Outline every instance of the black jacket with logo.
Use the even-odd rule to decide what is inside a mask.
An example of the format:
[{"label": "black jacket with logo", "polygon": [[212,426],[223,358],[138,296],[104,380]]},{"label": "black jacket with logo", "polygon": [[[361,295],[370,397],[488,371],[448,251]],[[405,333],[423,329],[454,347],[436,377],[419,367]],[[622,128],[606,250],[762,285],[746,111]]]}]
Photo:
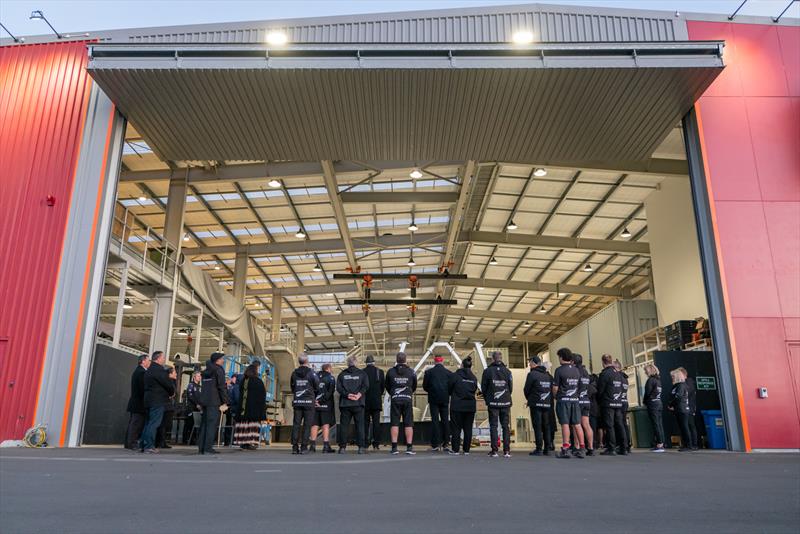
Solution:
[{"label": "black jacket with logo", "polygon": [[201,390],[200,393],[201,405],[205,407],[216,407],[229,403],[228,394],[225,379],[225,372],[223,368],[210,360],[206,362],[206,367],[202,374]]},{"label": "black jacket with logo", "polygon": [[582,407],[589,407],[591,403],[590,398],[591,376],[585,366],[581,365],[578,369],[580,373],[579,388],[578,395],[579,393],[579,404]]},{"label": "black jacket with logo", "polygon": [[428,400],[429,404],[447,404],[449,400],[449,383],[452,372],[445,368],[443,364],[437,363],[431,368],[425,371],[423,378],[423,388],[428,394]]},{"label": "black jacket with logo", "polygon": [[552,385],[552,377],[544,366],[537,366],[530,370],[527,376],[523,390],[529,407],[544,408],[549,409],[551,405]]},{"label": "black jacket with logo", "polygon": [[[350,407],[365,407],[365,395],[369,387],[369,380],[367,374],[361,369],[354,366],[350,366],[341,372],[337,377],[336,388],[339,393],[339,408]],[[351,400],[347,398],[347,394],[356,394],[360,392],[362,396],[357,400]]]},{"label": "black jacket with logo", "polygon": [[481,383],[482,392],[488,408],[509,408],[512,404],[512,375],[509,369],[501,362],[493,362],[483,373]]},{"label": "black jacket with logo", "polygon": [[598,378],[597,387],[597,398],[601,407],[606,408],[622,408],[622,404],[623,384],[621,374],[615,370],[611,365],[603,369]]},{"label": "black jacket with logo", "polygon": [[622,371],[618,372],[622,379],[622,397],[621,395],[622,402],[622,406],[625,411],[627,411],[629,406],[628,397],[628,390],[629,386],[628,375]]},{"label": "black jacket with logo", "polygon": [[692,415],[696,414],[697,407],[696,405],[697,391],[694,379],[690,377],[687,377],[685,382],[688,390],[688,399],[690,412]]},{"label": "black jacket with logo", "polygon": [[460,368],[449,376],[448,388],[450,395],[450,410],[453,412],[476,412],[476,395],[478,383],[477,378],[470,369]]},{"label": "black jacket with logo", "polygon": [[381,410],[383,406],[382,396],[385,388],[385,378],[384,371],[375,365],[369,364],[363,370],[367,375],[369,382],[369,387],[365,396],[365,409],[369,411],[374,411]]},{"label": "black jacket with logo", "polygon": [[315,371],[309,367],[303,365],[295,369],[292,374],[290,380],[290,385],[293,395],[292,406],[300,408],[305,407],[313,407],[319,388],[319,378]]},{"label": "black jacket with logo", "polygon": [[661,400],[662,388],[660,378],[657,376],[650,376],[645,383],[643,400],[643,404],[649,408],[654,409],[662,409],[662,398]]},{"label": "black jacket with logo", "polygon": [[141,414],[146,413],[146,409],[144,401],[145,389],[144,380],[146,369],[138,364],[131,377],[131,392],[127,408],[127,412]]},{"label": "black jacket with logo", "polygon": [[417,387],[417,377],[415,371],[404,364],[397,364],[387,371],[385,387],[390,396],[392,404],[407,404],[412,402],[413,398],[413,394]]},{"label": "black jacket with logo", "polygon": [[678,413],[687,414],[691,413],[689,397],[689,388],[686,382],[679,382],[673,386],[671,393],[672,397],[669,405]]},{"label": "black jacket with logo", "polygon": [[334,412],[334,393],[336,390],[336,380],[331,373],[325,371],[321,371],[318,376],[319,380],[318,389],[316,397],[316,411],[330,412]]},{"label": "black jacket with logo", "polygon": [[175,392],[175,383],[169,376],[169,371],[154,361],[146,371],[144,377],[144,404],[146,408],[161,407],[165,407],[171,403],[171,398]]}]

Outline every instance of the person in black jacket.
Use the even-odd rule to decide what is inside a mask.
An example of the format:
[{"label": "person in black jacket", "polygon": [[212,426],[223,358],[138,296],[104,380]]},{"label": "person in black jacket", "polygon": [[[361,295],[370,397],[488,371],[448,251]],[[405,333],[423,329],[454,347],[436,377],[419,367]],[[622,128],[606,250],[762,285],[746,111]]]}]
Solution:
[{"label": "person in black jacket", "polygon": [[166,406],[175,392],[174,382],[169,378],[169,373],[163,366],[166,360],[164,353],[160,351],[155,351],[152,357],[152,361],[144,376],[144,403],[148,411],[147,422],[143,431],[141,440],[143,453],[156,453],[155,444],[156,432],[162,421]]},{"label": "person in black jacket", "polygon": [[632,452],[632,436],[628,419],[629,404],[628,400],[629,378],[627,374],[622,369],[622,365],[619,360],[615,360],[614,365],[616,370],[622,378],[622,398],[623,421],[625,432],[625,439],[623,442],[625,449],[628,454]]},{"label": "person in black jacket", "polygon": [[561,449],[556,457],[562,459],[570,459],[570,435],[576,436],[573,444],[575,448],[574,457],[583,458],[585,454],[583,431],[581,425],[581,414],[579,402],[579,395],[581,372],[573,365],[573,353],[567,348],[560,348],[557,353],[561,364],[554,373],[552,389],[556,402],[556,411],[562,430],[562,437],[563,443]]},{"label": "person in black jacket", "polygon": [[185,412],[186,417],[183,428],[182,443],[186,445],[191,445],[190,440],[194,424],[194,413],[203,411],[200,405],[200,389],[202,373],[199,370],[192,373],[192,379],[187,386],[184,396]]},{"label": "person in black jacket", "polygon": [[332,367],[330,363],[326,363],[322,365],[322,370],[319,374],[319,388],[316,397],[314,419],[310,431],[310,443],[309,448],[310,452],[316,452],[316,440],[318,433],[321,427],[323,439],[323,453],[332,453],[334,452],[330,445],[329,438],[330,427],[335,425],[334,404],[334,393],[336,390],[336,381],[331,372]]},{"label": "person in black jacket", "polygon": [[229,402],[225,378],[225,372],[220,363],[224,357],[224,353],[214,352],[210,357],[202,374],[201,393],[200,397],[203,410],[200,429],[197,442],[199,454],[219,454],[214,448],[214,439],[218,432],[221,412],[227,411]]},{"label": "person in black jacket", "polygon": [[356,442],[358,446],[358,454],[367,453],[364,444],[364,417],[365,395],[369,387],[369,379],[364,371],[356,367],[357,360],[356,356],[348,356],[347,361],[348,367],[338,375],[336,386],[339,396],[340,422],[338,440],[338,454],[344,454],[346,448],[350,419],[353,418],[356,428]]},{"label": "person in black jacket", "polygon": [[374,450],[378,450],[381,440],[381,414],[383,406],[383,400],[382,398],[385,387],[385,378],[384,371],[375,365],[375,357],[369,354],[366,359],[366,366],[363,370],[367,375],[369,382],[369,387],[365,396],[365,418],[364,423],[365,435],[364,448],[368,448],[371,443]]},{"label": "person in black jacket", "polygon": [[147,412],[144,403],[144,379],[145,373],[151,362],[150,354],[143,354],[138,357],[137,367],[133,372],[131,378],[130,396],[127,406],[127,410],[130,414],[125,441],[125,448],[132,450],[140,450],[140,437],[146,421]]},{"label": "person in black jacket", "polygon": [[689,377],[687,370],[680,366],[678,369],[683,373],[688,391],[688,395],[690,411],[690,417],[688,421],[689,426],[690,444],[692,450],[699,450],[699,445],[698,432],[696,424],[696,418],[697,404],[696,400],[697,396],[697,391],[695,382],[693,378]]},{"label": "person in black jacket", "polygon": [[308,356],[303,352],[298,358],[299,367],[294,370],[290,379],[290,385],[293,395],[293,424],[291,438],[292,454],[303,454],[307,451],[310,435],[310,428],[314,421],[316,397],[319,390],[319,377],[308,364]]},{"label": "person in black jacket", "polygon": [[687,452],[692,451],[691,444],[689,421],[691,417],[691,411],[689,397],[689,389],[685,381],[686,377],[680,369],[675,369],[670,372],[673,384],[669,406],[669,410],[675,414],[681,434],[682,445],[679,449],[680,452]]},{"label": "person in black jacket", "polygon": [[390,418],[391,454],[395,455],[399,453],[398,449],[399,425],[402,417],[406,443],[406,454],[414,456],[413,445],[413,394],[417,387],[417,377],[415,372],[406,365],[407,355],[400,351],[396,356],[396,365],[386,373],[386,383],[385,387],[390,397]]},{"label": "person in black jacket", "polygon": [[436,452],[440,451],[449,452],[449,423],[448,419],[449,391],[448,393],[449,383],[452,372],[445,368],[443,364],[444,357],[436,355],[434,359],[435,365],[424,373],[423,380],[423,390],[428,393],[428,400],[431,418],[431,451]]},{"label": "person in black jacket", "polygon": [[658,369],[654,364],[649,364],[644,367],[644,371],[648,378],[645,384],[644,389],[643,404],[646,406],[653,430],[654,436],[654,441],[652,451],[658,453],[665,452],[664,443],[663,417],[662,412],[663,408],[661,396],[662,394],[662,388]]},{"label": "person in black jacket", "polygon": [[478,383],[477,378],[472,372],[472,358],[468,356],[462,362],[461,368],[449,376],[448,390],[450,398],[451,446],[450,454],[458,454],[461,446],[461,435],[463,431],[463,455],[469,455],[472,437],[472,429],[476,411],[476,395]]},{"label": "person in black jacket", "polygon": [[549,413],[551,405],[552,388],[552,377],[543,365],[540,356],[535,355],[530,357],[529,364],[530,370],[526,378],[524,392],[529,410],[535,438],[535,450],[528,454],[535,456],[548,455],[553,446],[550,429]]},{"label": "person in black jacket", "polygon": [[488,410],[490,431],[491,449],[489,457],[498,457],[498,420],[502,427],[503,441],[503,453],[505,458],[510,458],[510,426],[509,421],[512,402],[512,374],[502,361],[502,355],[498,350],[491,354],[492,362],[483,373],[481,383],[481,388]]},{"label": "person in black jacket", "polygon": [[601,422],[600,408],[597,398],[597,389],[598,375],[593,373],[590,376],[589,394],[590,404],[589,419],[593,434],[593,448],[596,449],[601,446],[603,429]]},{"label": "person in black jacket", "polygon": [[591,379],[591,375],[583,364],[583,357],[581,354],[573,353],[573,363],[580,373],[579,392],[579,405],[581,413],[581,426],[584,436],[584,443],[586,451],[586,456],[594,456],[594,433],[590,422],[591,402],[591,396],[596,395],[596,391],[592,392],[593,385]]},{"label": "person in black jacket", "polygon": [[598,378],[597,387],[597,394],[598,402],[601,408],[605,427],[607,449],[600,454],[604,455],[616,455],[617,444],[621,445],[619,454],[626,454],[626,434],[623,419],[622,403],[623,385],[622,378],[615,368],[611,355],[605,353],[602,357],[603,369]]},{"label": "person in black jacket", "polygon": [[239,384],[240,397],[236,414],[234,414],[235,426],[233,436],[233,444],[245,450],[257,450],[260,440],[261,421],[265,418],[266,404],[266,388],[258,372],[259,362],[255,361],[247,367]]}]

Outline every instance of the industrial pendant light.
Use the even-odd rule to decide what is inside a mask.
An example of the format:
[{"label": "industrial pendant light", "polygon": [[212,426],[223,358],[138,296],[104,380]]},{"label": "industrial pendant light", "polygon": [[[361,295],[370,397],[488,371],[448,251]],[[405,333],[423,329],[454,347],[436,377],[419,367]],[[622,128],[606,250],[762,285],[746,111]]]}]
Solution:
[{"label": "industrial pendant light", "polygon": [[545,304],[541,305],[540,310],[539,308],[540,313],[545,313],[547,310]]},{"label": "industrial pendant light", "polygon": [[303,239],[306,237],[306,233],[302,230],[304,229],[300,229],[296,232],[295,236],[299,239]]},{"label": "industrial pendant light", "polygon": [[490,265],[498,265],[499,262],[498,261],[494,256],[492,256],[489,262]]},{"label": "industrial pendant light", "polygon": [[125,298],[124,300],[123,307],[125,309],[130,309],[133,307],[130,299],[129,298]]},{"label": "industrial pendant light", "polygon": [[620,236],[624,238],[628,238],[632,235],[627,226],[626,226],[621,233]]},{"label": "industrial pendant light", "polygon": [[272,178],[268,183],[269,186],[273,188],[280,188],[281,186],[281,182],[276,179]]},{"label": "industrial pendant light", "polygon": [[592,272],[593,270],[592,266],[588,263],[583,267],[583,271],[586,272]]},{"label": "industrial pendant light", "polygon": [[413,179],[418,179],[423,177],[423,174],[417,167],[410,172],[409,176]]},{"label": "industrial pendant light", "polygon": [[530,327],[531,325],[530,321],[525,321],[524,324],[525,327]]},{"label": "industrial pendant light", "polygon": [[468,308],[474,308],[475,305],[474,305],[473,301],[470,300],[468,304]]},{"label": "industrial pendant light", "polygon": [[313,268],[313,271],[317,272],[321,272],[322,270],[322,269],[321,265],[317,262]]},{"label": "industrial pendant light", "polygon": [[335,313],[342,313],[342,310],[340,306],[337,306],[335,310]]},{"label": "industrial pendant light", "polygon": [[533,173],[535,177],[541,177],[546,176],[547,172],[547,170],[543,168],[536,168]]},{"label": "industrial pendant light", "polygon": [[408,260],[407,265],[410,267],[412,267],[416,265],[416,263],[414,260],[413,255],[411,255]]},{"label": "industrial pendant light", "polygon": [[138,197],[138,201],[141,203],[146,202],[147,198],[143,195],[141,195]]},{"label": "industrial pendant light", "polygon": [[408,226],[408,230],[412,232],[414,232],[418,230],[419,229],[415,222],[416,221],[412,218],[410,225]]},{"label": "industrial pendant light", "polygon": [[507,230],[516,230],[518,227],[516,223],[515,223],[512,218],[507,225]]}]

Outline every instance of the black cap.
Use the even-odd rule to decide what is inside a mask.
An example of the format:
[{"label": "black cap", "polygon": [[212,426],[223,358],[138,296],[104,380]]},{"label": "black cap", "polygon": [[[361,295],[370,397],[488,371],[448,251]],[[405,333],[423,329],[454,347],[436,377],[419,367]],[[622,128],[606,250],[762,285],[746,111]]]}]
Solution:
[{"label": "black cap", "polygon": [[373,355],[368,355],[366,358],[365,362],[369,364],[370,363],[374,363],[375,361],[375,359]]},{"label": "black cap", "polygon": [[215,352],[210,355],[210,361],[212,362],[216,362],[221,359],[224,358],[224,353],[219,352]]}]

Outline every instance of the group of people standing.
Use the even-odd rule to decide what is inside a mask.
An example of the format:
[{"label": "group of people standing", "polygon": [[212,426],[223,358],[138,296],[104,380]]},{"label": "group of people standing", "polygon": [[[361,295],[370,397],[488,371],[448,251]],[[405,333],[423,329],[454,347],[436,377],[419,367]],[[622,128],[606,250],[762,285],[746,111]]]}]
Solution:
[{"label": "group of people standing", "polygon": [[[213,352],[202,371],[197,371],[193,373],[184,398],[187,418],[183,433],[183,442],[188,444],[194,424],[193,412],[200,412],[200,426],[197,433],[198,454],[217,454],[213,444],[220,439],[220,417],[229,414],[233,425],[233,444],[245,449],[254,449],[258,447],[261,422],[264,418],[266,407],[266,389],[259,373],[259,361],[253,362],[245,370],[243,374],[226,380],[224,368],[221,364],[224,354]],[[168,448],[165,437],[172,425],[171,413],[176,411],[177,374],[173,368],[165,367],[165,354],[157,350],[151,355],[140,355],[131,379],[131,395],[128,403],[129,421],[125,442],[126,448],[150,454],[155,453],[161,448]]]}]

